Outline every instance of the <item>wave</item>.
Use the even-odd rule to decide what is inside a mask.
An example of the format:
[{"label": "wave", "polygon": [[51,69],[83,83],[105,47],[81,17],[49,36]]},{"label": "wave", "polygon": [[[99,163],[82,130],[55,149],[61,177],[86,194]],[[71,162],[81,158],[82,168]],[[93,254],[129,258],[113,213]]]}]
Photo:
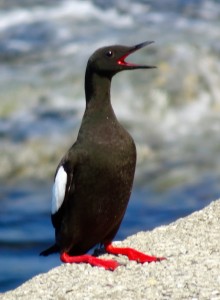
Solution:
[{"label": "wave", "polygon": [[59,20],[69,18],[75,21],[83,20],[87,22],[92,19],[100,20],[107,23],[110,22],[115,25],[124,26],[128,26],[132,24],[132,20],[126,15],[124,16],[119,14],[115,8],[111,8],[106,11],[104,11],[96,6],[92,2],[86,1],[63,1],[58,5],[52,7],[50,6],[34,6],[28,9],[24,9],[19,8],[13,9],[7,12],[3,10],[0,14],[1,21],[0,24],[0,30],[3,31],[11,27],[23,24],[28,24],[32,23],[45,21],[46,22]]}]

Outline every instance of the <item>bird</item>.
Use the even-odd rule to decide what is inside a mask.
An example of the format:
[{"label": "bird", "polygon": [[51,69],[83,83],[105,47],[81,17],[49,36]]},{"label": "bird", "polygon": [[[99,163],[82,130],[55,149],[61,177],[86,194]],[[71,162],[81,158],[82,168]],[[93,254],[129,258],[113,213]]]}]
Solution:
[{"label": "bird", "polygon": [[115,259],[104,259],[88,253],[90,249],[98,245],[104,246],[104,250],[108,253],[117,255],[121,254],[127,256],[129,260],[134,260],[141,263],[163,260],[165,258],[147,255],[131,248],[120,248],[113,245],[113,240],[122,222],[128,204],[132,189],[136,164],[136,147],[132,137],[120,123],[117,118],[112,107],[110,93],[112,77],[123,70],[148,69],[156,68],[155,66],[141,65],[127,62],[126,58],[131,54],[144,47],[154,42],[148,41],[133,46],[113,45],[100,48],[93,53],[88,61],[85,74],[85,94],[86,106],[76,141],[62,158],[55,172],[52,194],[52,204],[51,219],[55,232],[55,244],[39,254],[45,256],[56,252],[60,253],[60,260],[65,263],[87,263],[93,266],[103,267],[108,270],[114,270],[120,265]]}]

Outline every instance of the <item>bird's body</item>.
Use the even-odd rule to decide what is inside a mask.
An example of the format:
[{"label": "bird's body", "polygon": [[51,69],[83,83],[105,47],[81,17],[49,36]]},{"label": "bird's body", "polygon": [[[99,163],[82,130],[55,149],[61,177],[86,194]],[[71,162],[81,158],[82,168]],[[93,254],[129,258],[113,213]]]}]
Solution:
[{"label": "bird's body", "polygon": [[[124,61],[126,56],[148,43],[144,43],[134,47],[112,46],[99,49],[91,56],[88,62],[85,79],[86,107],[79,133],[76,141],[60,162],[55,175],[52,204],[52,223],[55,228],[56,244],[41,254],[46,255],[56,251],[60,251],[62,260],[68,262],[91,262],[91,255],[88,259],[84,254],[97,244],[104,244],[106,249],[110,253],[111,243],[119,228],[126,210],[131,192],[134,176],[136,161],[136,149],[133,139],[118,121],[111,106],[110,93],[111,79],[116,73],[125,69],[148,68],[151,67],[129,64]],[[92,265],[99,265],[96,258],[92,258]],[[84,258],[78,261],[75,256]]]},{"label": "bird's body", "polygon": [[[136,153],[133,141],[126,131],[118,124],[117,120],[113,120],[109,117],[112,129],[110,133],[105,126],[95,126],[89,130],[89,135],[79,132],[79,138],[64,158],[61,164],[71,175],[73,184],[68,193],[68,197],[72,201],[66,201],[65,206],[65,214],[61,222],[59,222],[59,228],[57,232],[57,237],[60,249],[73,255],[77,255],[85,253],[98,243],[104,243],[113,239],[119,227],[125,212],[131,191],[135,168]],[[57,224],[56,219],[56,214],[52,218],[55,229]],[[82,128],[87,132],[86,128]]]}]

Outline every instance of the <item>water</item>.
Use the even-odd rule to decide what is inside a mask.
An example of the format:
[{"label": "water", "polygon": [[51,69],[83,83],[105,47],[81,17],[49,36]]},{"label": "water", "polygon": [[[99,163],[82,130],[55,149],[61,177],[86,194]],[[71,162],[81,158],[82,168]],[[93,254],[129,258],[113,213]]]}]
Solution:
[{"label": "water", "polygon": [[155,43],[128,58],[136,62],[157,65],[158,69],[120,73],[113,81],[112,90],[112,101],[117,116],[134,137],[138,151],[138,160],[133,194],[124,220],[116,239],[121,239],[138,231],[151,229],[162,224],[166,224],[203,207],[219,197],[220,163],[219,155],[220,65],[219,61],[220,45],[220,1],[203,0],[129,1],[100,0],[88,1],[37,1],[14,0],[0,2],[0,102],[0,150],[1,154],[0,183],[0,292],[14,288],[34,275],[46,271],[60,264],[59,259],[56,255],[47,258],[39,257],[38,253],[52,243],[53,231],[50,221],[50,196],[53,174],[58,162],[76,136],[85,106],[83,84],[85,67],[88,57],[98,47],[114,43],[131,44],[153,39]]}]

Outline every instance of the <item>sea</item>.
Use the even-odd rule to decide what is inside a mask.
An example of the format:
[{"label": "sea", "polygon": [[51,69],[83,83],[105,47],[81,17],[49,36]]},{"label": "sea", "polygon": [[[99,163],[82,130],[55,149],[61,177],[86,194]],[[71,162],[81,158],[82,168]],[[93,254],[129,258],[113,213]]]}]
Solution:
[{"label": "sea", "polygon": [[40,258],[39,253],[54,242],[54,231],[50,220],[51,202],[51,192],[54,173],[60,160],[76,138],[85,107],[84,86],[84,77],[86,65],[89,57],[97,48],[113,44],[134,45],[144,41],[154,41],[154,43],[130,56],[127,60],[137,63],[156,65],[155,69],[122,72],[114,77],[111,90],[112,104],[119,120],[135,139],[138,156],[133,191],[125,217],[115,240],[121,240],[140,231],[147,231],[172,222],[206,206],[220,197],[220,13],[220,1],[216,0],[91,0],[11,0],[7,1],[1,0],[0,5],[0,292],[11,290],[38,274],[45,272],[61,264],[58,254]]}]

